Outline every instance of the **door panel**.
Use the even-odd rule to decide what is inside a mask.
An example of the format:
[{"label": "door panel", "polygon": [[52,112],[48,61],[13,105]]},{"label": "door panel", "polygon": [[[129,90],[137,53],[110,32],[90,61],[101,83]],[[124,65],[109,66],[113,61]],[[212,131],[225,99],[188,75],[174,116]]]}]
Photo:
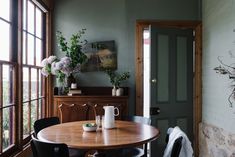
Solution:
[{"label": "door panel", "polygon": [[176,78],[177,84],[175,85],[177,85],[176,89],[177,89],[176,95],[177,97],[177,101],[186,101],[187,99],[187,66],[184,65],[187,65],[187,47],[184,45],[187,45],[187,38],[185,37],[177,37],[176,41],[177,43],[176,53],[177,57],[176,68],[177,74]]},{"label": "door panel", "polygon": [[161,135],[159,139],[151,143],[151,157],[162,156],[166,145],[165,140],[167,129],[178,125],[183,131],[185,131],[192,143],[193,137],[193,33],[191,29],[156,28],[156,27],[150,26],[150,36],[151,40],[150,44],[151,56],[151,80],[157,80],[152,82],[151,87],[151,107],[156,107],[160,108],[160,114],[150,116],[152,120],[152,125],[153,125],[160,129]]},{"label": "door panel", "polygon": [[161,84],[158,84],[157,93],[158,101],[165,102],[169,101],[169,81],[169,39],[167,35],[158,35],[158,39],[156,40],[160,43],[156,45],[159,46],[156,48],[160,51],[158,52],[166,52],[161,54],[161,57],[157,57],[157,72],[161,74],[162,75],[158,75],[157,78],[158,82],[161,82]]}]

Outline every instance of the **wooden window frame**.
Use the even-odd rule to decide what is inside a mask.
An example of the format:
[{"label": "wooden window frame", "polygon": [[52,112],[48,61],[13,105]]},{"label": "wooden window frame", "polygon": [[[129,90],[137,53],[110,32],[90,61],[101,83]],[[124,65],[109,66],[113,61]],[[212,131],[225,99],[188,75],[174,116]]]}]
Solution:
[{"label": "wooden window frame", "polygon": [[[10,105],[2,107],[0,105],[0,115],[2,112],[2,108],[10,107],[14,107],[14,115],[12,120],[14,124],[13,125],[13,144],[9,147],[3,152],[0,151],[0,156],[3,157],[13,156],[13,155],[26,149],[29,143],[30,135],[28,140],[23,140],[23,94],[22,82],[23,78],[22,70],[25,66],[29,68],[29,71],[31,68],[35,68],[35,73],[37,72],[36,78],[38,81],[40,76],[39,72],[40,66],[29,65],[24,65],[22,60],[23,56],[22,50],[23,36],[23,0],[10,0],[11,2],[10,11],[11,9],[10,17],[9,21],[1,18],[4,22],[11,23],[10,34],[10,50],[11,54],[10,57],[10,61],[0,61],[0,96],[2,93],[2,65],[8,65],[14,68],[12,75],[12,81],[14,82],[13,93],[13,101]],[[36,38],[40,39],[44,39],[42,42],[43,47],[42,50],[44,54],[41,58],[47,57],[51,55],[51,20],[52,16],[51,12],[53,4],[53,2],[46,0],[44,2],[41,0],[30,0],[32,3],[37,5],[37,7],[45,13],[45,16],[41,19],[45,21],[44,25],[42,29],[44,35],[40,38],[36,36],[36,28],[34,28],[35,33],[34,40],[34,59],[33,63],[36,65],[36,58],[35,54],[36,44]],[[36,98],[29,101],[35,101],[37,109],[36,111],[37,119],[39,114],[38,105],[39,101],[45,104],[40,112],[42,117],[46,117],[50,115],[50,110],[48,106],[48,102],[52,102],[52,93],[53,86],[48,87],[52,84],[52,78],[44,79],[41,77],[40,81],[43,82],[45,88],[40,91],[44,96],[41,97],[37,94]],[[36,92],[39,93],[39,83],[37,83],[36,88]],[[0,142],[2,142],[2,130],[0,133]],[[35,17],[36,15],[36,8],[35,10]],[[0,102],[3,100],[0,98]],[[49,7],[46,6],[49,4]],[[47,91],[51,91],[50,93]],[[2,117],[1,115],[0,121]],[[43,3],[46,2],[46,4]],[[33,26],[36,27],[36,25]]]},{"label": "wooden window frame", "polygon": [[194,139],[195,156],[199,156],[199,123],[201,122],[202,118],[202,26],[201,21],[171,21],[151,20],[137,20],[136,25],[136,37],[135,41],[136,45],[135,67],[136,71],[135,79],[136,83],[136,108],[135,112],[137,116],[138,115],[142,116],[143,114],[143,43],[142,45],[143,39],[143,34],[142,34],[144,29],[149,27],[149,25],[152,25],[160,27],[177,28],[190,28],[194,30],[195,32],[195,68],[194,79],[195,77],[194,88],[193,112],[194,124]]},{"label": "wooden window frame", "polygon": [[[23,11],[25,6],[25,28],[24,30],[24,28],[21,30],[23,35],[25,32],[25,43],[22,40],[22,44],[25,44],[25,56],[24,55],[22,60],[26,61],[25,62],[25,64],[23,61],[22,68],[27,68],[28,70],[28,95],[28,100],[24,101],[22,101],[22,109],[27,108],[28,113],[27,118],[28,116],[28,124],[29,131],[28,129],[28,134],[24,134],[24,129],[23,132],[23,143],[28,143],[31,138],[30,136],[33,131],[31,128],[32,118],[32,105],[35,105],[36,102],[36,118],[42,117],[42,112],[40,116],[38,113],[39,109],[39,102],[41,102],[41,103],[40,107],[44,106],[45,100],[44,102],[45,96],[40,96],[38,95],[39,87],[39,73],[38,73],[41,68],[41,67],[36,65],[36,50],[37,44],[36,46],[36,41],[38,38],[41,42],[42,46],[40,51],[45,52],[45,50],[43,44],[45,44],[45,35],[42,34],[46,33],[43,30],[45,24],[46,26],[45,18],[43,18],[45,13],[35,4],[30,0],[25,0],[25,4],[22,8]],[[28,3],[30,3],[33,5],[34,17],[33,21],[34,27],[33,25],[34,29],[33,32],[29,32],[28,9]],[[37,9],[41,11],[42,15],[41,16],[42,21],[41,25],[42,27],[41,38],[37,36],[36,13]],[[37,78],[36,90],[37,92],[36,98],[31,99],[32,93],[32,77],[31,79],[32,74],[32,70],[36,70],[37,74],[36,78]],[[34,45],[33,50],[33,62],[29,64],[29,59],[28,57],[30,52],[28,52],[28,35],[32,37],[31,40],[33,40]],[[24,114],[22,118],[24,119]],[[41,93],[43,95],[44,93],[45,92]],[[23,122],[23,126],[24,128],[24,124]],[[43,56],[42,54],[41,57]]]}]

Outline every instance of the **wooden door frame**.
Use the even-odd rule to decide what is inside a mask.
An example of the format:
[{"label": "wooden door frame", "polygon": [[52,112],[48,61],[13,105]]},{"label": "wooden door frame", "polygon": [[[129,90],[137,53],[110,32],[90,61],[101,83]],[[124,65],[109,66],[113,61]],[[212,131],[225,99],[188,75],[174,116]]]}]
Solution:
[{"label": "wooden door frame", "polygon": [[135,66],[136,72],[135,78],[136,84],[136,108],[135,112],[137,116],[138,115],[142,116],[143,114],[143,30],[151,25],[158,26],[156,27],[180,28],[184,29],[189,28],[193,29],[195,32],[195,60],[194,67],[195,65],[194,80],[194,85],[193,108],[193,116],[194,122],[193,120],[194,138],[194,144],[193,142],[195,156],[197,157],[199,153],[199,123],[201,122],[202,116],[202,25],[201,21],[172,21],[150,20],[137,20],[136,25],[136,40],[135,38],[136,46]]}]

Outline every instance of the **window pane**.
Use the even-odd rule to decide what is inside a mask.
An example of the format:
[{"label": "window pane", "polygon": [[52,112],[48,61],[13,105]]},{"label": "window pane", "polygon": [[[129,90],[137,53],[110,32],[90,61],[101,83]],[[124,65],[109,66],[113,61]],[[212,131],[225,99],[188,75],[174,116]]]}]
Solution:
[{"label": "window pane", "polygon": [[42,96],[42,80],[41,82],[42,78],[42,76],[40,68],[38,72],[39,80],[39,94],[38,92],[39,97]]},{"label": "window pane", "polygon": [[29,100],[29,91],[28,93],[29,89],[29,85],[28,87],[29,81],[29,69],[24,67],[23,70],[23,101],[25,101]]},{"label": "window pane", "polygon": [[27,16],[26,11],[26,6],[27,8],[26,4],[27,6],[26,0],[23,0],[23,29],[26,30],[26,14]]},{"label": "window pane", "polygon": [[11,77],[12,73],[11,74],[12,70],[12,66],[11,68],[9,65],[3,65],[3,106],[6,106],[10,104],[11,102],[12,104],[13,89],[12,91],[13,86],[12,79],[12,75]]},{"label": "window pane", "polygon": [[10,0],[0,0],[0,17],[1,17],[7,20],[8,21],[9,21],[10,9]]},{"label": "window pane", "polygon": [[28,117],[29,113],[28,103],[24,103],[23,106],[23,132],[24,138],[28,136],[29,132],[29,124],[28,126],[29,122],[29,118],[31,117]]},{"label": "window pane", "polygon": [[42,58],[41,59],[42,49],[42,41],[40,39],[36,39],[36,65],[39,66],[40,66]]},{"label": "window pane", "polygon": [[35,14],[34,10],[34,6],[29,0],[28,2],[28,11],[27,9],[28,13],[27,11],[28,21],[28,31],[33,34],[34,34],[34,14]]},{"label": "window pane", "polygon": [[26,34],[27,33],[23,32],[23,44],[22,42],[23,46],[23,59],[22,57],[23,61],[23,64],[26,64]]},{"label": "window pane", "polygon": [[10,108],[4,108],[3,111],[3,138],[2,143],[3,149],[5,149],[15,142],[13,140],[13,120],[14,108],[12,107],[8,107]]},{"label": "window pane", "polygon": [[27,36],[28,40],[27,50],[28,58],[28,64],[33,65],[34,65],[34,37],[32,35],[28,34]]},{"label": "window pane", "polygon": [[31,131],[33,131],[34,130],[33,125],[37,118],[37,112],[36,105],[36,101],[32,101],[31,104]]},{"label": "window pane", "polygon": [[41,9],[40,11],[37,7],[36,9],[36,36],[40,38],[42,37],[42,14]]},{"label": "window pane", "polygon": [[9,39],[10,35],[9,31],[10,25],[7,23],[1,20],[0,21],[0,60],[10,61],[9,60],[9,44],[10,40]]},{"label": "window pane", "polygon": [[31,72],[31,99],[33,99],[37,98],[37,69],[33,69],[32,67]]}]

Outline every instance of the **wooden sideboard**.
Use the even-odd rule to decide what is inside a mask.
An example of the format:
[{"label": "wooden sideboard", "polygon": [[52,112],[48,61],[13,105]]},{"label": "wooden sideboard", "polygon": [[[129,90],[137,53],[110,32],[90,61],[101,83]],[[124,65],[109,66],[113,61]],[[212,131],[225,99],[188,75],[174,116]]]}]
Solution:
[{"label": "wooden sideboard", "polygon": [[[124,88],[124,95],[122,96],[111,96],[111,87],[83,87],[82,89],[83,95],[69,96],[64,95],[60,96],[58,95],[54,95],[53,117],[54,116],[58,116],[61,120],[61,115],[59,111],[59,106],[63,104],[64,105],[73,105],[71,104],[78,105],[82,105],[86,104],[91,107],[89,107],[88,115],[87,119],[91,120],[95,118],[95,114],[93,109],[95,109],[96,113],[96,115],[104,115],[104,111],[103,106],[109,105],[114,106],[119,108],[119,116],[116,117],[116,119],[121,119],[128,114],[128,88]],[[73,112],[73,114],[79,114],[82,116],[84,116],[84,113],[79,113]],[[84,119],[84,117],[81,117],[81,119]]]}]

